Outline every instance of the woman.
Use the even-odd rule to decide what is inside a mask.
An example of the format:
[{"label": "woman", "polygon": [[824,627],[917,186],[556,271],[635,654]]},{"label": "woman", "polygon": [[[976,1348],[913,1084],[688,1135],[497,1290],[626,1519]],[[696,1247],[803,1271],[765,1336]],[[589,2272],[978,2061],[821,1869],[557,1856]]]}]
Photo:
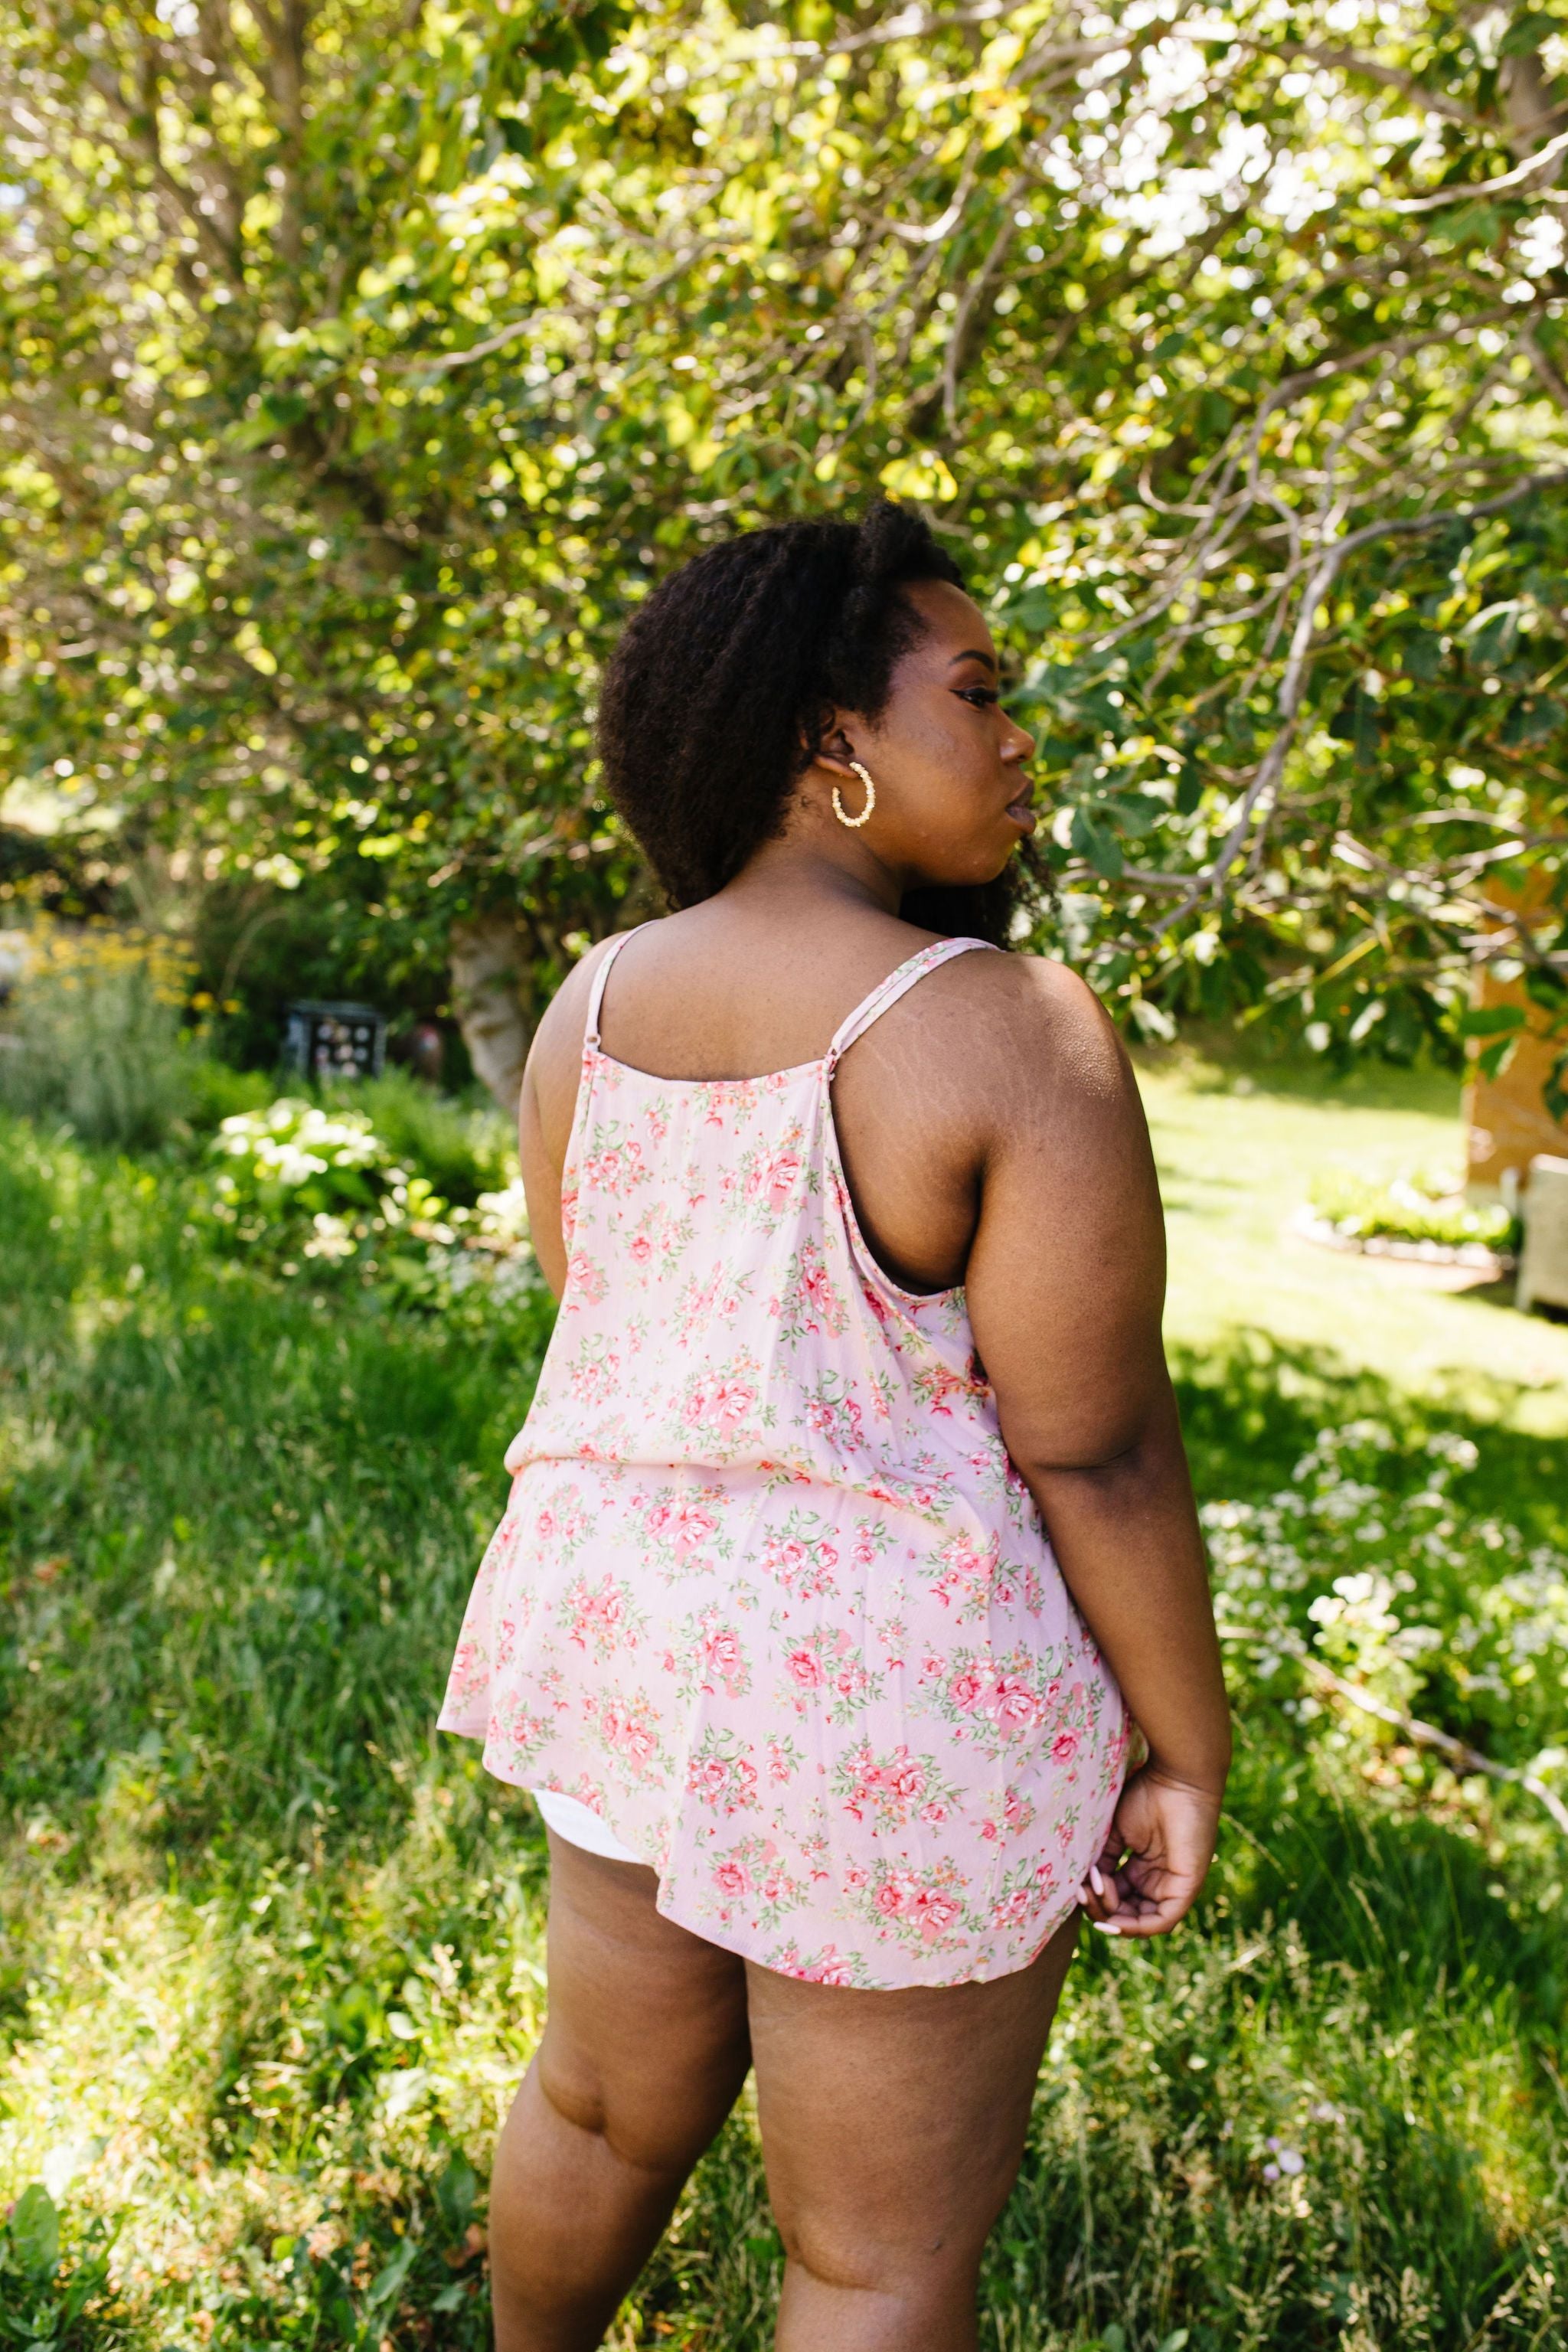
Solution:
[{"label": "woman", "polygon": [[[1209,1865],[1230,1746],[1199,1535],[1161,1340],[1163,1225],[1145,1127],[1124,1054],[1091,992],[1062,966],[1005,953],[1009,862],[1034,828],[1026,733],[1003,712],[990,631],[921,521],[884,504],[859,524],[798,522],[717,545],[662,583],[630,622],[606,677],[600,725],[605,784],[677,910],[586,955],[543,1018],[522,1089],[521,1157],[538,1256],[563,1306],[532,1409],[507,1459],[516,1484],[469,1603],[442,1724],[483,1740],[489,1770],[536,1793],[552,1854],[548,2027],[499,2142],[490,2223],[498,2352],[573,2352],[597,2343],[752,2067],[769,2189],[788,2257],[776,2340],[790,2352],[953,2352],[974,2344],[978,2260],[1018,2168],[1037,2066],[1083,1911],[1114,1935],[1166,1933],[1191,1906]],[[1126,1779],[1130,1719],[1148,1755]]]}]

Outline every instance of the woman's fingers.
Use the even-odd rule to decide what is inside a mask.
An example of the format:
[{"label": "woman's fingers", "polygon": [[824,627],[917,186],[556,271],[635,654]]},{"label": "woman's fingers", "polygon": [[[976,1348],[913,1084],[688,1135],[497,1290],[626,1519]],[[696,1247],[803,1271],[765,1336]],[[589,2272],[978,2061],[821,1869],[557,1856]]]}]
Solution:
[{"label": "woman's fingers", "polygon": [[1092,1924],[1112,1934],[1148,1937],[1170,1932],[1190,1908],[1201,1888],[1213,1853],[1217,1801],[1202,1790],[1167,1781],[1147,1768],[1126,1784],[1097,1862],[1089,1866],[1079,1899]]},{"label": "woman's fingers", "polygon": [[[1121,1900],[1121,1892],[1112,1874],[1109,1874],[1099,1864],[1090,1865],[1079,1893],[1079,1903],[1095,1924],[1100,1924],[1115,1911]],[[1106,1853],[1101,1854],[1101,1864],[1106,1861]]]}]

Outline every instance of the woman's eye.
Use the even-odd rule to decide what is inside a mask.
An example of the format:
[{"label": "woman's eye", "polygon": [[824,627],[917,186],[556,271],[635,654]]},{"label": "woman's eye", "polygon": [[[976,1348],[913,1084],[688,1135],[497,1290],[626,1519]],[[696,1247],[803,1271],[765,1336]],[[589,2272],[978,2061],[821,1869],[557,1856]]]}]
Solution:
[{"label": "woman's eye", "polygon": [[960,697],[979,709],[994,705],[999,701],[999,694],[995,689],[984,687],[975,687],[960,690]]}]

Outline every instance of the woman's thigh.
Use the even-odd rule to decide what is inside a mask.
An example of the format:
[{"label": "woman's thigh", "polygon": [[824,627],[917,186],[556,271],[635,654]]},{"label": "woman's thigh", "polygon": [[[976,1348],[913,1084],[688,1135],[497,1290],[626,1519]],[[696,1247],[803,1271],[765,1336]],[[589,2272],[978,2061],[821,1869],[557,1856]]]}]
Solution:
[{"label": "woman's thigh", "polygon": [[550,1833],[551,1883],[547,1936],[549,2000],[546,2027],[535,2063],[540,2087],[556,2113],[605,2137],[616,2154],[655,2172],[693,2162],[722,2122],[748,2070],[747,1992],[743,1963],[664,1917],[656,1908],[657,1878],[651,1870],[595,1856]]},{"label": "woman's thigh", "polygon": [[756,1968],[749,1969],[749,2006],[760,2125],[770,2193],[791,2260],[823,2284],[919,2300],[924,2292],[970,2294],[974,2263],[1017,2174],[1043,2049],[1078,1937],[1077,1912],[1031,1967],[984,1984],[877,1992],[801,1983]]}]

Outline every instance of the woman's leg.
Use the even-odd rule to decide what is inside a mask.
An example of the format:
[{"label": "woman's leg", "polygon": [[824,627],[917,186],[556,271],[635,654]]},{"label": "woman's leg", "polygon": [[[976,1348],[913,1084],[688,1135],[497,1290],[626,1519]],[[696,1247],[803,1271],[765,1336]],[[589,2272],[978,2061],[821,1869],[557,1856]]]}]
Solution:
[{"label": "woman's leg", "polygon": [[777,2333],[778,2352],[973,2352],[977,2272],[984,2243],[1014,2184],[1022,2154],[1039,2061],[1079,1931],[1077,1912],[1031,1968],[983,1985],[876,1992],[806,1984],[753,1967],[748,1969],[752,2042],[767,2181],[788,2258]]},{"label": "woman's leg", "polygon": [[552,1835],[548,1938],[549,2011],[543,2037],[500,2135],[492,2178],[489,2230],[497,2352],[590,2352],[659,2237],[691,2168],[719,2129],[744,2080],[749,2063],[744,1964],[658,1915],[652,1870],[602,1859]]}]

